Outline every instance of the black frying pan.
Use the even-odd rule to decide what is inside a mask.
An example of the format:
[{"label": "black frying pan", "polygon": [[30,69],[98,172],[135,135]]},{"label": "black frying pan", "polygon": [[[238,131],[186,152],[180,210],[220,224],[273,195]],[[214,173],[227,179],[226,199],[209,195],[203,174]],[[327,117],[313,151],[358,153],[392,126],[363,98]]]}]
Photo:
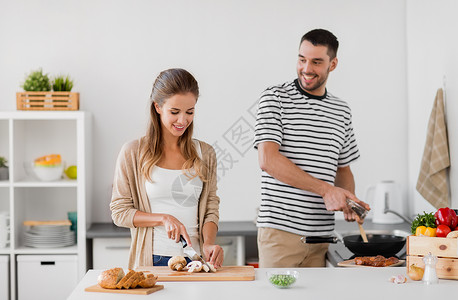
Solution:
[{"label": "black frying pan", "polygon": [[[382,255],[386,257],[394,256],[405,246],[406,238],[402,236],[383,234],[367,234],[368,243],[363,242],[361,235],[352,235],[344,236],[343,239],[344,245],[357,256],[371,256]],[[339,240],[335,237],[303,237],[302,240],[305,243],[335,243]]]},{"label": "black frying pan", "polygon": [[368,243],[364,243],[362,239],[361,235],[350,235],[343,238],[345,246],[352,252],[356,255],[363,256],[369,256],[382,255],[386,257],[394,256],[405,246],[406,238],[401,236],[382,234],[367,234]]}]

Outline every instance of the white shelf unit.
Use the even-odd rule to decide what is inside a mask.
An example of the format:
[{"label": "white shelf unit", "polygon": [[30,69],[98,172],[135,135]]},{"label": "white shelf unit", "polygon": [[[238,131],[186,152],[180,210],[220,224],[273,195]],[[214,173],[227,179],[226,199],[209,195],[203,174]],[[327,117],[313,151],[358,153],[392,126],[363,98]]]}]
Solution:
[{"label": "white shelf unit", "polygon": [[[10,112],[0,112],[0,156],[4,156],[8,160],[9,172],[9,180],[0,181],[0,211],[10,211],[10,245],[6,248],[0,248],[0,255],[10,255],[10,290],[11,299],[17,299],[17,255],[76,255],[78,268],[78,280],[82,278],[86,271],[86,229],[89,221],[87,205],[89,200],[91,165],[90,156],[91,126],[90,114],[82,111],[14,111]],[[69,247],[51,248],[37,248],[25,247],[23,236],[27,229],[22,223],[27,220],[66,220],[68,211],[77,211],[77,244]],[[47,154],[60,154],[65,166],[76,165],[78,176],[76,180],[65,179],[49,182],[40,181],[34,178],[29,169],[34,159]]]}]

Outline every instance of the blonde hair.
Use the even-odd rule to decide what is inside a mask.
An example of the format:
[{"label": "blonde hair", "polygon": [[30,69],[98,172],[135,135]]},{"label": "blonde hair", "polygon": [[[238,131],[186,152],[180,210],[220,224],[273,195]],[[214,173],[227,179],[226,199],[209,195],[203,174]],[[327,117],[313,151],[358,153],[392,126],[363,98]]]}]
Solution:
[{"label": "blonde hair", "polygon": [[[162,157],[163,153],[163,141],[160,115],[155,111],[154,103],[157,103],[160,107],[171,97],[178,94],[183,94],[192,93],[197,99],[199,96],[199,88],[196,79],[187,71],[183,69],[169,69],[161,72],[154,82],[150,98],[151,102],[150,109],[150,116],[151,116],[146,135],[147,141],[140,149],[140,157],[139,161],[141,168],[141,172],[146,179],[152,182],[151,174],[152,170]],[[204,165],[198,154],[195,146],[192,140],[193,130],[193,121],[178,139],[178,144],[185,161],[182,167],[183,172],[191,179],[198,175],[202,181],[206,181],[203,174]],[[195,172],[191,173],[184,171],[193,168]]]}]

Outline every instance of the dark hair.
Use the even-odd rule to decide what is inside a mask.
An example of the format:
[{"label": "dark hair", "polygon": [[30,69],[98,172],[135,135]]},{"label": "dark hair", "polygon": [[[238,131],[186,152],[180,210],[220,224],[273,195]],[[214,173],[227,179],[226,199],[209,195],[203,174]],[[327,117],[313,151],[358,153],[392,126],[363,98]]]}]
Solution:
[{"label": "dark hair", "polygon": [[337,51],[339,46],[339,43],[335,35],[329,31],[324,29],[315,29],[306,33],[301,39],[300,46],[303,41],[307,41],[311,43],[315,46],[319,45],[324,46],[328,48],[327,54],[329,55],[330,59],[334,59],[337,55]]}]

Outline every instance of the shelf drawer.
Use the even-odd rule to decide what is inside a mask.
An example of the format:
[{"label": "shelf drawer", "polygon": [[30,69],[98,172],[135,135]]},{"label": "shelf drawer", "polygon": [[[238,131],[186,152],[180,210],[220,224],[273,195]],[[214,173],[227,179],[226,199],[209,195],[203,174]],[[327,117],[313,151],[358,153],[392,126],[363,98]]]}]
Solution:
[{"label": "shelf drawer", "polygon": [[5,255],[0,255],[0,299],[9,299],[9,284],[10,286],[9,277],[9,256]]},{"label": "shelf drawer", "polygon": [[129,253],[130,248],[131,240],[130,238],[93,238],[93,269],[109,269],[115,267],[121,267],[127,269],[128,265]]},{"label": "shelf drawer", "polygon": [[33,300],[66,299],[78,283],[77,272],[77,255],[17,255],[17,262],[18,294],[18,300]]}]

